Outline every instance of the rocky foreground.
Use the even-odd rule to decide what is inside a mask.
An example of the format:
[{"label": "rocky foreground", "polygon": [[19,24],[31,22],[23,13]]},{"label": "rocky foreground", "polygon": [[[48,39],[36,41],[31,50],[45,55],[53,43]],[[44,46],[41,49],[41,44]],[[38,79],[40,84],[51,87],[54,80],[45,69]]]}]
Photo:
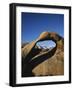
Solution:
[{"label": "rocky foreground", "polygon": [[[29,43],[23,45],[22,50],[22,77],[38,76],[51,76],[60,75],[64,75],[64,39],[60,36],[57,34],[53,32],[44,32],[38,37],[39,38]],[[56,46],[51,49],[50,48],[48,49],[39,48],[36,44],[36,43],[41,41],[42,42],[46,40],[51,40],[55,42],[56,44]]]}]

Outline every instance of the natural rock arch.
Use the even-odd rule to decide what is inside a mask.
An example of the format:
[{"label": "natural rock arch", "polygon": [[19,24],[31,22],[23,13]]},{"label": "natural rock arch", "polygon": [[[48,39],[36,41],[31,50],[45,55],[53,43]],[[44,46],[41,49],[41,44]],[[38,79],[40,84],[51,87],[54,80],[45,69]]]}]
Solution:
[{"label": "natural rock arch", "polygon": [[[64,40],[61,36],[56,33],[52,32],[42,32],[44,33],[40,34],[40,36],[35,40],[31,42],[22,48],[22,77],[27,76],[33,76],[34,74],[32,72],[33,69],[38,65],[48,59],[52,57],[55,53],[58,48],[60,49],[61,47],[63,50]],[[45,41],[46,40],[51,40],[55,42],[56,44],[56,45],[52,50],[41,53],[40,54],[40,50],[36,51],[38,49],[35,49],[36,45],[36,43],[41,41]],[[60,42],[62,43],[59,43]]]}]

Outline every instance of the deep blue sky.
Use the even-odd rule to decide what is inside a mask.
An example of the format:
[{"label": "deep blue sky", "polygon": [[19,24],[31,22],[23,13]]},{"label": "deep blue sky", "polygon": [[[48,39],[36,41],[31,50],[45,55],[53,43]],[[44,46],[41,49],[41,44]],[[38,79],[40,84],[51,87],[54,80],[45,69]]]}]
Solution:
[{"label": "deep blue sky", "polygon": [[[40,13],[26,13],[22,12],[21,25],[22,32],[20,33],[22,33],[21,38],[22,43],[25,42],[31,42],[31,41],[36,39],[42,32],[46,31],[51,32],[55,32],[62,36],[63,38],[64,36],[64,15],[62,14],[46,14],[42,13],[44,14]],[[51,45],[54,45],[52,44],[54,43],[50,42]]]}]

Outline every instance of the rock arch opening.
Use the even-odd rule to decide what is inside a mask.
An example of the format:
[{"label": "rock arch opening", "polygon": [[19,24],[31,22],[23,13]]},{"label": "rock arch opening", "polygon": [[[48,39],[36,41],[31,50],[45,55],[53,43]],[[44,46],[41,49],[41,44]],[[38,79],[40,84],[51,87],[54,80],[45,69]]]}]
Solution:
[{"label": "rock arch opening", "polygon": [[52,48],[56,46],[56,43],[54,41],[50,40],[45,40],[47,41],[43,41],[37,42],[36,46],[37,44],[38,48],[43,49],[48,49]]}]

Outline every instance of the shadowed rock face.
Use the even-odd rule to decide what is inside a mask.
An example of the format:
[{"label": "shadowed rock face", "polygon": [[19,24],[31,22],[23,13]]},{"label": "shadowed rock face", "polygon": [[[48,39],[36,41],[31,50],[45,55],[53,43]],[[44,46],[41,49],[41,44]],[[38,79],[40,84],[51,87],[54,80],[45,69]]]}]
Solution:
[{"label": "shadowed rock face", "polygon": [[[64,39],[60,36],[57,34],[53,32],[43,32],[37,39],[24,46],[23,45],[22,52],[22,77],[38,76],[51,75],[51,76],[54,75],[63,75],[64,73]],[[49,50],[44,50],[43,52],[43,50],[38,48],[36,45],[38,42],[44,41],[47,40],[51,40],[55,42],[56,44],[56,46],[51,50],[47,49]]]}]

